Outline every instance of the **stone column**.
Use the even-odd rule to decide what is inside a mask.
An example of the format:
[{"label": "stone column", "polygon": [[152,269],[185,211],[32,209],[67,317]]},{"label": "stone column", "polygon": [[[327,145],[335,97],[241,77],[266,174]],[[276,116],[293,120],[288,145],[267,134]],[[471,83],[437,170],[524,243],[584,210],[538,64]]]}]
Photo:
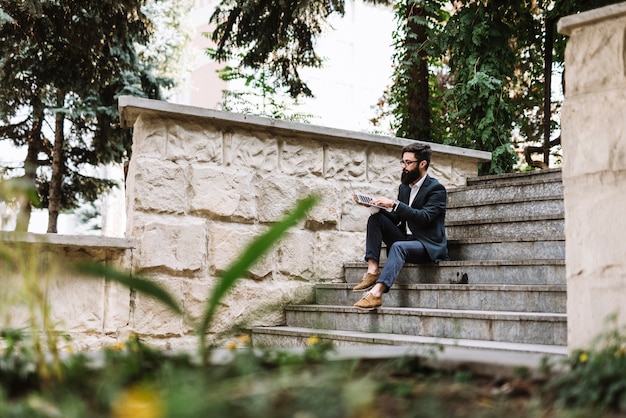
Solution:
[{"label": "stone column", "polygon": [[587,348],[595,337],[607,327],[607,318],[616,314],[618,326],[623,327],[626,322],[626,6],[626,2],[562,18],[558,26],[559,32],[569,36],[565,58],[566,90],[562,116],[562,143],[564,159],[562,171],[564,187],[567,285],[568,349]]}]

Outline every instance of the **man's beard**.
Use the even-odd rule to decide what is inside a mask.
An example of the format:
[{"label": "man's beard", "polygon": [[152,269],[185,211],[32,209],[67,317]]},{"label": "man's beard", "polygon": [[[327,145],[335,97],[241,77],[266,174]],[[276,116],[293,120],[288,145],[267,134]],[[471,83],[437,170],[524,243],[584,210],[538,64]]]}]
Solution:
[{"label": "man's beard", "polygon": [[411,184],[420,178],[420,173],[419,169],[414,169],[416,170],[406,171],[408,170],[403,170],[401,177],[401,182],[406,185],[410,185]]}]

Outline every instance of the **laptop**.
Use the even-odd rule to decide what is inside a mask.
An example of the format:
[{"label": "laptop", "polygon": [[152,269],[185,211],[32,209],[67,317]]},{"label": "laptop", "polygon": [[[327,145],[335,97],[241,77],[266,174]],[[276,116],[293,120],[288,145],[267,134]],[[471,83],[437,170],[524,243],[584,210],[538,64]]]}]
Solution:
[{"label": "laptop", "polygon": [[374,198],[369,196],[360,194],[354,193],[354,195],[358,203],[368,206],[372,206],[387,210],[388,208],[383,206],[371,203]]}]

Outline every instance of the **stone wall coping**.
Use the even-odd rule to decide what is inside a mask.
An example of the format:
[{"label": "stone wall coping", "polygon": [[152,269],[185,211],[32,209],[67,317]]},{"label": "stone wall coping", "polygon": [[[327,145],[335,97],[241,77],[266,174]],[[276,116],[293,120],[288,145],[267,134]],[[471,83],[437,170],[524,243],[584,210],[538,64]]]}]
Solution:
[{"label": "stone wall coping", "polygon": [[7,243],[15,243],[38,244],[65,247],[84,247],[104,249],[123,250],[132,249],[136,247],[136,239],[110,237],[83,235],[69,235],[49,234],[21,233],[1,231],[0,234],[0,241]]},{"label": "stone wall coping", "polygon": [[575,29],[597,23],[607,20],[620,17],[626,14],[626,2],[615,4],[564,17],[559,20],[557,26],[559,33],[570,36]]},{"label": "stone wall coping", "polygon": [[[159,114],[171,117],[208,119],[218,125],[238,126],[244,128],[254,128],[277,133],[328,139],[362,141],[402,147],[414,141],[408,139],[340,129],[250,115],[241,114],[178,104],[169,103],[164,101],[148,99],[132,96],[120,96],[118,103],[121,127],[132,128],[137,118],[142,114],[151,115]],[[481,151],[434,143],[429,143],[434,153],[445,154],[450,156],[476,160],[476,162],[491,162],[491,152]]]}]

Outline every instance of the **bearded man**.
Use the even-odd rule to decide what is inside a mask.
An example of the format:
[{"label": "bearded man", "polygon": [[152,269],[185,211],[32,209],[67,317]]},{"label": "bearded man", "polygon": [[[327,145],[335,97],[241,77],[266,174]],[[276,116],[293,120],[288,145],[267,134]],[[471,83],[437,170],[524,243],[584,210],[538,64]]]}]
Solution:
[{"label": "bearded man", "polygon": [[[397,201],[382,197],[378,197],[372,200],[372,205],[387,208],[374,213],[368,218],[365,257],[368,267],[362,281],[353,288],[354,291],[368,291],[353,307],[364,310],[371,310],[382,306],[382,295],[388,292],[406,262],[413,263],[437,262],[448,259],[447,242],[445,228],[445,217],[447,202],[447,195],[445,187],[427,174],[432,153],[430,145],[416,142],[404,147],[402,151],[402,172]],[[383,241],[386,245],[388,257],[382,271],[378,268]]]}]

